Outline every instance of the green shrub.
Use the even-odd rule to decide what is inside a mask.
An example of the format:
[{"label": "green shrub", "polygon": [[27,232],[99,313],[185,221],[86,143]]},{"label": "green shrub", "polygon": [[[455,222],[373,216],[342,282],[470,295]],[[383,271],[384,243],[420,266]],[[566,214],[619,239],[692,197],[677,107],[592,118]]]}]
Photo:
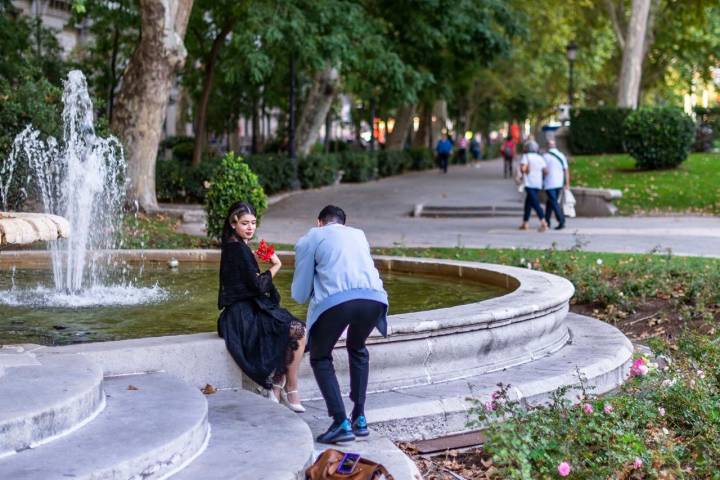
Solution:
[{"label": "green shrub", "polygon": [[[509,397],[509,386],[503,386],[483,403],[477,402],[472,412],[475,419],[470,426],[485,427],[485,452],[491,455],[497,478],[517,479],[534,478],[556,478],[560,462],[567,462],[571,468],[571,478],[595,479],[618,478],[690,478],[697,479],[716,478],[720,463],[720,418],[717,401],[720,390],[720,347],[716,338],[689,334],[681,338],[675,347],[656,340],[654,348],[664,354],[663,367],[644,358],[636,358],[631,369],[632,377],[623,386],[602,398],[592,395],[583,388],[577,395],[566,387],[554,392],[550,404],[526,408],[525,403]],[[579,399],[580,403],[574,406],[567,399]]]},{"label": "green shrub", "polygon": [[225,218],[228,210],[233,203],[239,201],[245,201],[250,203],[257,209],[257,217],[259,221],[267,207],[267,197],[257,177],[251,170],[247,163],[240,157],[231,152],[222,159],[205,198],[205,207],[208,218],[208,235],[212,238],[220,238]]},{"label": "green shrub", "polygon": [[429,149],[421,147],[417,147],[407,150],[411,160],[411,170],[424,170],[434,168],[435,164],[433,153]]},{"label": "green shrub", "polygon": [[343,182],[365,182],[377,177],[378,158],[376,154],[372,154],[364,151],[351,151],[349,150],[341,153],[340,158],[340,167],[344,173],[342,178]]},{"label": "green shrub", "polygon": [[207,192],[207,183],[211,181],[219,165],[219,157],[205,157],[197,168],[175,158],[168,160],[158,159],[156,163],[156,192],[159,200],[164,201],[202,202]]},{"label": "green shrub", "polygon": [[290,189],[294,175],[293,165],[289,157],[283,153],[275,153],[271,154],[264,154],[252,155],[247,158],[247,163],[253,172],[257,175],[262,186],[265,192],[270,195],[282,191]]},{"label": "green shrub", "polygon": [[603,107],[601,108],[591,108],[572,109],[571,114],[569,145],[573,154],[595,154],[624,153],[623,134],[623,121],[633,111],[629,108]]},{"label": "green shrub", "polygon": [[681,164],[687,157],[694,141],[695,127],[693,120],[680,109],[661,107],[663,108],[641,109],[636,111],[629,115],[623,125],[625,146],[628,152],[636,161],[636,167],[644,169],[674,168]]},{"label": "green shrub", "polygon": [[334,154],[311,154],[299,159],[298,170],[298,175],[302,188],[315,188],[332,184],[335,180],[337,174],[339,161],[338,156]]},{"label": "green shrub", "polygon": [[394,151],[392,150],[386,150],[378,152],[378,172],[381,178],[399,174],[410,169],[412,165],[412,158],[409,153],[403,150]]}]

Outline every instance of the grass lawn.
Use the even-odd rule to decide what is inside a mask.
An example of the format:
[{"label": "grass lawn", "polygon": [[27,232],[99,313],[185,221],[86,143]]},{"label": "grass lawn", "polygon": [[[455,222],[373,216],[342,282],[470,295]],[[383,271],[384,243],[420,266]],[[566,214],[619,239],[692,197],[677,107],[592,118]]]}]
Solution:
[{"label": "grass lawn", "polygon": [[712,214],[720,214],[720,154],[692,154],[679,168],[670,170],[642,171],[634,169],[634,160],[628,155],[576,156],[571,166],[571,183],[576,186],[599,187],[619,189],[623,192],[623,198],[615,202],[623,215],[671,212],[686,212]]}]

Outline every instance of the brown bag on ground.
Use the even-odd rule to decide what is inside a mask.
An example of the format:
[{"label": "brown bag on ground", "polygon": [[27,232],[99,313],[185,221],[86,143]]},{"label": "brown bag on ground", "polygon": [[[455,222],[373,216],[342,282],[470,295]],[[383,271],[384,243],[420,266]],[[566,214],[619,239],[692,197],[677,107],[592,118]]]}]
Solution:
[{"label": "brown bag on ground", "polygon": [[336,473],[344,454],[343,452],[333,449],[327,449],[318,458],[315,463],[306,469],[305,474],[307,479],[312,480],[379,480],[383,474],[386,480],[395,480],[383,465],[373,462],[362,457],[358,460],[352,473],[348,474]]}]

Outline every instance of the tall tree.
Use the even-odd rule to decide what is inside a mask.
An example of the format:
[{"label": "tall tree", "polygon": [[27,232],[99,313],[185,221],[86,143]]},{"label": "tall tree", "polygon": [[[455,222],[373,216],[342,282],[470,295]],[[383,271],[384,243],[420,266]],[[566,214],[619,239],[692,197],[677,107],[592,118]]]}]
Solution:
[{"label": "tall tree", "polygon": [[631,15],[624,34],[623,33],[618,11],[622,12],[622,4],[619,9],[612,0],[607,0],[608,8],[613,27],[618,39],[618,43],[623,51],[622,64],[618,81],[618,92],[617,103],[619,107],[637,108],[639,98],[643,63],[647,51],[646,44],[646,38],[648,31],[652,32],[652,27],[648,28],[652,0],[632,0]]},{"label": "tall tree", "polygon": [[178,71],[184,64],[186,53],[183,41],[193,1],[189,0],[140,0],[141,30],[140,40],[129,62],[118,97],[111,127],[121,138],[125,146],[129,177],[128,200],[137,204],[143,210],[150,211],[158,209],[155,187],[155,167],[157,152],[170,91]]}]

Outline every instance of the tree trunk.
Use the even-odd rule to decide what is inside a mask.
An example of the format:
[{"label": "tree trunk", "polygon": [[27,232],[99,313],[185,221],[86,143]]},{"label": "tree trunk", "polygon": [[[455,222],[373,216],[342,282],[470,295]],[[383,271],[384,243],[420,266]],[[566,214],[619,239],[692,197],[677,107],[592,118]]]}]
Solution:
[{"label": "tree trunk", "polygon": [[170,92],[177,70],[182,67],[187,54],[183,41],[193,0],[140,0],[141,24],[141,37],[127,68],[114,110],[112,128],[123,141],[128,165],[128,202],[134,202],[146,212],[158,209],[155,187],[155,167],[158,147]]},{"label": "tree trunk", "polygon": [[203,83],[201,97],[199,104],[197,108],[194,121],[195,133],[195,138],[192,161],[192,166],[198,166],[201,162],[204,143],[203,139],[205,138],[207,129],[207,112],[215,74],[215,68],[218,56],[227,36],[235,25],[235,19],[229,19],[214,39],[210,51],[205,59]]},{"label": "tree trunk", "polygon": [[429,126],[431,122],[431,117],[430,106],[422,105],[419,117],[420,120],[418,129],[414,136],[412,146],[418,148],[427,148],[429,144],[430,131]]},{"label": "tree trunk", "polygon": [[392,131],[387,135],[385,145],[387,150],[400,150],[404,149],[408,133],[411,130],[415,113],[415,105],[404,105],[398,109],[395,119],[395,123]]},{"label": "tree trunk", "polygon": [[299,155],[307,155],[316,141],[335,96],[339,82],[339,75],[337,69],[333,67],[329,67],[315,75],[314,81],[306,99],[297,129],[297,151]]},{"label": "tree trunk", "polygon": [[251,143],[251,154],[258,154],[258,146],[260,123],[259,118],[258,103],[257,96],[253,96],[253,108],[251,116],[251,126],[252,130]]},{"label": "tree trunk", "polygon": [[651,0],[633,0],[631,15],[626,36],[619,82],[618,97],[618,107],[637,108],[642,72],[642,67],[645,50],[644,46],[648,21]]},{"label": "tree trunk", "polygon": [[119,48],[119,31],[116,25],[113,28],[113,44],[109,69],[110,83],[108,91],[107,108],[107,118],[109,123],[112,123],[113,117],[113,108],[115,92],[118,83],[117,72],[117,59]]}]

